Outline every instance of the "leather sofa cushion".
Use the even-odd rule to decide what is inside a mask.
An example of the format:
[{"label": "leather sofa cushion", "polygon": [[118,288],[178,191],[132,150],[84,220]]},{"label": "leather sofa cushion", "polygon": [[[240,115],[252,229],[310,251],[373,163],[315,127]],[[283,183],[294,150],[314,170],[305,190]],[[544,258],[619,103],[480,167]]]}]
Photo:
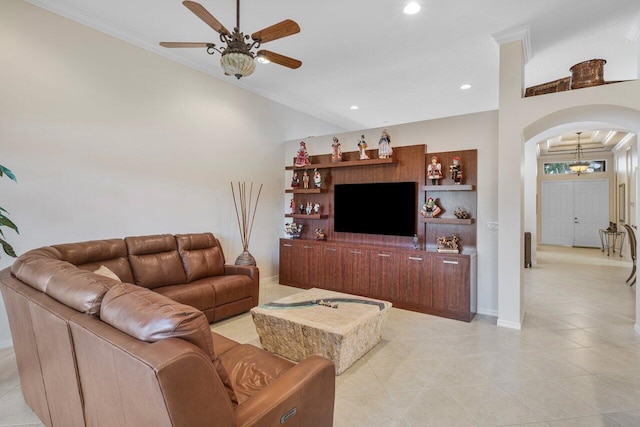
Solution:
[{"label": "leather sofa cushion", "polygon": [[253,281],[250,276],[242,275],[228,275],[224,276],[220,276],[204,278],[192,283],[195,284],[209,284],[214,290],[216,307],[233,302],[241,300],[248,297],[252,297],[253,293]]},{"label": "leather sofa cushion", "polygon": [[76,310],[87,314],[96,315],[99,313],[101,304],[104,296],[109,289],[120,282],[88,271],[75,268],[69,269],[62,269],[52,275],[44,291],[48,295],[58,301]]},{"label": "leather sofa cushion", "polygon": [[122,283],[115,286],[105,295],[100,312],[100,318],[106,323],[139,340],[147,342],[154,342],[167,338],[180,338],[193,344],[200,348],[213,360],[215,358],[210,328],[204,314],[195,308],[187,305],[178,303],[167,297],[150,290],[126,283]]},{"label": "leather sofa cushion", "polygon": [[241,404],[248,399],[267,386],[285,372],[293,367],[294,363],[265,351],[254,346],[246,344],[242,344],[228,350],[218,357],[229,376],[230,381],[238,403]]},{"label": "leather sofa cushion", "polygon": [[154,288],[153,291],[168,297],[173,300],[182,304],[186,304],[192,306],[201,311],[203,311],[215,308],[215,293],[208,284],[196,283],[186,283],[184,284],[173,285]]},{"label": "leather sofa cushion", "polygon": [[198,234],[179,234],[175,236],[176,241],[188,282],[191,282],[202,278],[221,275],[224,275],[224,262],[223,253],[218,244],[217,240],[212,233],[202,233]]},{"label": "leather sofa cushion", "polygon": [[167,338],[179,338],[192,343],[204,351],[211,360],[227,391],[229,397],[233,404],[238,404],[227,371],[214,352],[212,333],[205,315],[194,307],[179,303],[148,289],[125,283],[121,283],[110,290],[105,296],[100,313],[101,320],[121,331],[139,340],[147,342],[155,342]]},{"label": "leather sofa cushion", "polygon": [[172,235],[166,234],[163,235],[127,237],[125,240],[129,255],[129,260],[132,270],[135,284],[147,288],[152,289],[163,286],[186,283],[187,280],[177,248],[175,239]]},{"label": "leather sofa cushion", "polygon": [[121,281],[132,283],[134,280],[128,258],[127,248],[123,239],[110,239],[106,240],[101,240],[55,245],[51,246],[60,253],[60,259],[71,263],[84,270],[95,271],[102,265],[106,266],[118,276]]}]

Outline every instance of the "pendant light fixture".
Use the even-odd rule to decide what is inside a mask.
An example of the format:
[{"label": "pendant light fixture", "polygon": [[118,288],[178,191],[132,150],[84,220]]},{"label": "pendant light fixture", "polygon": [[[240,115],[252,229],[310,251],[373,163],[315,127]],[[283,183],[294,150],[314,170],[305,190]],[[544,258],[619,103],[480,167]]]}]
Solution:
[{"label": "pendant light fixture", "polygon": [[578,141],[574,157],[574,162],[569,165],[570,170],[575,173],[579,176],[585,172],[589,169],[590,163],[584,160],[583,152],[580,140],[580,136],[582,132],[576,132],[578,136]]}]

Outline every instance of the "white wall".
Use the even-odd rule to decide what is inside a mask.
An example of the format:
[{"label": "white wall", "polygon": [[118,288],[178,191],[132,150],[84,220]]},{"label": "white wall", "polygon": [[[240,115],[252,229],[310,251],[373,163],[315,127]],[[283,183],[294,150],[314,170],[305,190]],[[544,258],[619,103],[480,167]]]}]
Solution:
[{"label": "white wall", "polygon": [[[131,235],[212,231],[221,241],[228,261],[233,262],[241,249],[229,181],[264,183],[249,249],[256,258],[263,279],[277,275],[283,177],[281,173],[283,141],[303,134],[341,131],[337,127],[288,108],[19,0],[3,0],[0,4],[0,163],[13,170],[19,180],[17,185],[6,179],[0,180],[2,203],[21,230],[19,237],[9,229],[4,234],[19,254],[42,245]],[[0,347],[11,345],[4,306],[0,303]],[[14,260],[2,254],[0,269],[9,266]]]},{"label": "white wall", "polygon": [[[392,146],[403,146],[426,144],[428,152],[435,152],[474,149],[478,149],[477,214],[478,289],[478,313],[496,316],[498,311],[497,278],[498,261],[497,232],[489,230],[486,226],[486,221],[497,221],[498,182],[497,139],[498,118],[497,111],[479,113],[418,122],[388,127]],[[310,155],[330,154],[333,135],[338,138],[343,152],[356,151],[360,135],[364,135],[370,150],[376,148],[381,135],[382,128],[376,128],[351,132],[312,137],[304,139]],[[281,170],[284,171],[284,166],[291,166],[299,145],[300,139],[287,141]],[[282,212],[289,212],[289,201],[283,199]],[[292,171],[283,173],[285,183],[290,183]],[[283,217],[281,223],[285,222]]]}]

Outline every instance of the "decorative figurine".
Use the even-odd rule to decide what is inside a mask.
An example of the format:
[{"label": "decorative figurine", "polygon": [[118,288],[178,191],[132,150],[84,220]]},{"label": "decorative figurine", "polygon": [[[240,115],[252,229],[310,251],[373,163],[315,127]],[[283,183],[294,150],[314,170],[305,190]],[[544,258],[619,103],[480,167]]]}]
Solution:
[{"label": "decorative figurine", "polygon": [[314,169],[313,179],[316,188],[321,188],[322,184],[322,178],[320,172],[316,169]]},{"label": "decorative figurine", "polygon": [[285,224],[284,230],[287,235],[292,239],[299,238],[301,234],[303,226],[302,224],[297,224],[294,222],[290,223]]},{"label": "decorative figurine", "polygon": [[300,185],[300,180],[297,171],[293,171],[293,174],[291,182],[291,187],[294,188],[298,188]]},{"label": "decorative figurine", "polygon": [[306,169],[303,173],[303,178],[302,176],[303,183],[303,187],[304,189],[308,189],[309,187],[309,180],[310,178],[308,173]]},{"label": "decorative figurine", "polygon": [[315,214],[319,214],[320,209],[320,205],[319,203],[315,203],[313,206],[313,210]]},{"label": "decorative figurine", "polygon": [[455,185],[460,185],[463,177],[463,172],[462,167],[460,163],[460,157],[458,156],[454,156],[452,165],[450,167],[451,179],[453,179]]},{"label": "decorative figurine", "polygon": [[342,160],[341,145],[336,137],[333,137],[332,150],[332,161],[335,162],[339,162]]},{"label": "decorative figurine", "polygon": [[307,215],[311,215],[313,210],[313,204],[312,206],[311,202],[307,202],[306,209],[306,213]]},{"label": "decorative figurine", "polygon": [[431,184],[434,185],[438,184],[443,177],[441,164],[439,161],[438,157],[434,155],[431,158],[431,163],[427,167],[427,178],[431,180]]},{"label": "decorative figurine", "polygon": [[453,234],[449,239],[445,236],[438,237],[436,241],[437,247],[437,251],[443,253],[456,253],[456,254],[460,252],[459,245],[460,240],[457,235]]},{"label": "decorative figurine", "polygon": [[307,153],[306,145],[304,141],[300,141],[300,147],[298,150],[297,155],[294,162],[294,166],[299,167],[301,167],[306,166],[311,164],[309,158],[308,151]]},{"label": "decorative figurine", "polygon": [[325,233],[323,229],[321,228],[316,228],[315,230],[316,240],[325,240]]},{"label": "decorative figurine", "polygon": [[419,248],[419,239],[417,235],[418,234],[414,234],[413,239],[412,237],[413,247],[416,250],[420,249]]},{"label": "decorative figurine", "polygon": [[386,128],[382,132],[381,137],[379,141],[379,158],[384,159],[391,158],[393,153],[390,143],[390,137]]},{"label": "decorative figurine", "polygon": [[300,214],[304,214],[305,212],[305,206],[304,204],[300,204],[299,208],[299,212]]},{"label": "decorative figurine", "polygon": [[291,214],[295,214],[296,212],[296,203],[294,199],[295,198],[292,198],[290,204]]},{"label": "decorative figurine", "polygon": [[369,159],[368,155],[366,154],[367,144],[365,140],[364,135],[361,135],[361,138],[357,145],[358,145],[360,153],[360,155],[359,159],[361,160],[365,160]]},{"label": "decorative figurine", "polygon": [[455,208],[454,213],[455,217],[459,219],[468,219],[470,216],[468,212],[461,207],[459,206]]},{"label": "decorative figurine", "polygon": [[421,216],[429,218],[432,217],[436,217],[443,211],[436,203],[434,197],[429,197],[423,206],[420,212]]}]

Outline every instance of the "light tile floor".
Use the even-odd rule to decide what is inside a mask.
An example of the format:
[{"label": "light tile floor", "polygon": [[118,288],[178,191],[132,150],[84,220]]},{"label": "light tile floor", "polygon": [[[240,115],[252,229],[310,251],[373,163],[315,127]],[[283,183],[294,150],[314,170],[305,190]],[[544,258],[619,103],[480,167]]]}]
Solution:
[{"label": "light tile floor", "polygon": [[[599,250],[540,246],[538,250],[538,266],[524,271],[527,314],[522,332],[498,327],[495,318],[478,315],[470,324],[393,308],[384,329],[382,342],[344,373],[336,378],[335,426],[444,426],[549,426],[558,427],[581,426],[640,426],[640,338],[633,330],[635,314],[635,288],[629,288],[624,282],[630,270],[630,263],[622,261],[617,255],[608,257]],[[42,426],[22,400],[13,351],[0,349],[0,426]],[[260,345],[249,313],[215,324],[212,329],[238,341]],[[296,293],[299,289],[273,284],[264,284],[261,289],[261,303]]]}]

